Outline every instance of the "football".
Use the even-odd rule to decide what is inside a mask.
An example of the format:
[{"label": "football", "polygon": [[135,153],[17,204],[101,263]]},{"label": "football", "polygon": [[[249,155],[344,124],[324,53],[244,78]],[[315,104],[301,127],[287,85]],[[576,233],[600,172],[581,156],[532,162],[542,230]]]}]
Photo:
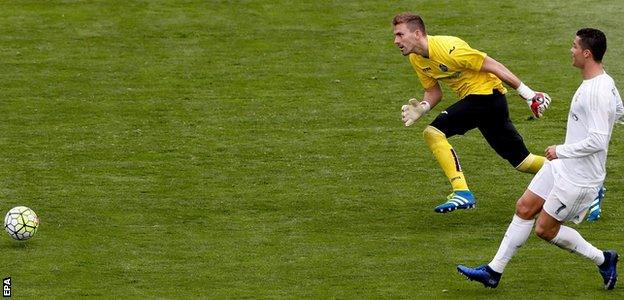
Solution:
[{"label": "football", "polygon": [[23,206],[17,206],[8,211],[5,218],[4,223],[4,227],[6,231],[13,239],[20,240],[26,240],[32,238],[36,232],[39,224],[39,220],[37,216],[33,210],[27,207]]}]

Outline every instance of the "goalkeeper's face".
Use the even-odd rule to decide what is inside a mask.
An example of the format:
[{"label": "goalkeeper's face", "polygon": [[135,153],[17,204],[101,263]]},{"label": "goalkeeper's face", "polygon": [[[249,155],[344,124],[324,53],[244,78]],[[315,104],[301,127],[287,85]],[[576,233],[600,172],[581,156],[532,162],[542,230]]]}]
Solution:
[{"label": "goalkeeper's face", "polygon": [[394,44],[400,49],[401,53],[405,56],[411,53],[416,53],[417,43],[418,40],[417,35],[418,30],[410,31],[406,23],[401,23],[394,26]]}]

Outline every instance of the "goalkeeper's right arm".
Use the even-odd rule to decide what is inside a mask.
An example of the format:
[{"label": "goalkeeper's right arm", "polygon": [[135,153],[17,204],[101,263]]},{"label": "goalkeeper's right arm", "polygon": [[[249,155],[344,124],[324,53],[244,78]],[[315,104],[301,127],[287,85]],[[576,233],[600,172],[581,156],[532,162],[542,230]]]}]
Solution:
[{"label": "goalkeeper's right arm", "polygon": [[402,106],[402,120],[406,126],[410,126],[412,124],[417,120],[423,115],[431,109],[429,102],[425,101],[420,101],[414,98],[413,98],[408,101],[408,104]]},{"label": "goalkeeper's right arm", "polygon": [[436,83],[433,87],[426,89],[422,101],[413,98],[409,100],[407,105],[402,105],[402,121],[404,122],[405,126],[409,126],[415,122],[432,108],[436,106],[441,100],[443,95],[442,91],[439,85]]}]

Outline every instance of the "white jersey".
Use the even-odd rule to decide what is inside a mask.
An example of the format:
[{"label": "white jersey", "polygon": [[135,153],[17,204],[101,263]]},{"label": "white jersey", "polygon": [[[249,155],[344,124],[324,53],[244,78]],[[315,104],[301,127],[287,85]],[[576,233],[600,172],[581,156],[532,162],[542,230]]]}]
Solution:
[{"label": "white jersey", "polygon": [[624,107],[618,91],[612,78],[608,74],[604,73],[593,78],[583,81],[573,97],[568,118],[565,143],[556,147],[557,159],[552,161],[553,165],[565,179],[578,186],[601,186],[606,176],[605,167],[609,142],[614,123],[624,112]]}]

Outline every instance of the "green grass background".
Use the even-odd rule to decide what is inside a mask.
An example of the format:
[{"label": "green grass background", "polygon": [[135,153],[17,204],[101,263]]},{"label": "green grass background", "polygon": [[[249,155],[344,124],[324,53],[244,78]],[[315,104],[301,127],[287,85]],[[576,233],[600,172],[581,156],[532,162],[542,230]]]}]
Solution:
[{"label": "green grass background", "polygon": [[[40,216],[39,234],[27,242],[16,242],[3,234],[0,238],[0,277],[13,277],[13,298],[463,298],[624,298],[623,288],[605,292],[596,268],[590,262],[552,246],[532,236],[509,265],[498,289],[490,290],[464,279],[454,271],[457,263],[476,265],[491,260],[514,212],[514,204],[532,177],[518,172],[495,154],[477,131],[450,140],[460,155],[470,186],[480,201],[477,209],[440,215],[431,211],[449,192],[449,185],[421,137],[422,128],[457,98],[446,88],[443,103],[409,129],[401,126],[399,108],[408,98],[422,96],[422,89],[409,64],[392,43],[391,19],[397,12],[414,11],[423,15],[430,34],[456,35],[503,63],[532,88],[548,92],[554,101],[544,120],[528,121],[529,111],[513,90],[508,96],[512,118],[531,151],[540,155],[546,146],[563,142],[569,101],[581,80],[579,71],[571,66],[570,49],[577,28],[598,27],[607,34],[609,45],[604,66],[620,86],[624,85],[622,2],[616,1],[296,1],[0,1],[0,211],[19,205],[31,206]],[[608,160],[607,195],[602,219],[595,224],[584,223],[575,227],[596,247],[622,250],[623,126],[615,127]]]}]

